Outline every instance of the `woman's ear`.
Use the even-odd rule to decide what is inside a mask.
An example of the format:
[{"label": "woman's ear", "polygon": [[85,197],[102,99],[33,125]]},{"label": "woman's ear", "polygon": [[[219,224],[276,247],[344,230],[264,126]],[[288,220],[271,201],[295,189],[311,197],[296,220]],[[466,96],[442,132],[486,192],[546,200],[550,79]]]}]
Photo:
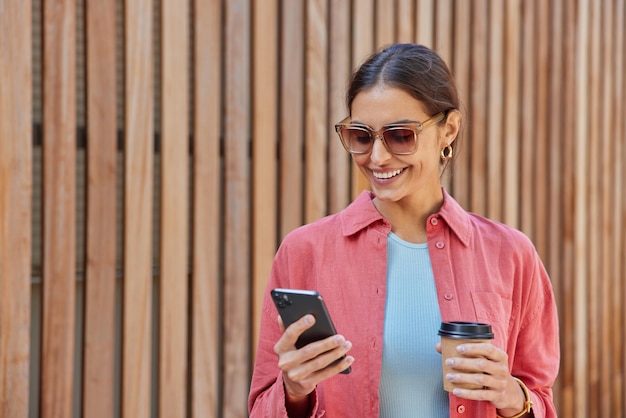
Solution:
[{"label": "woman's ear", "polygon": [[449,111],[444,125],[442,129],[443,139],[443,146],[449,145],[453,143],[459,133],[461,126],[461,114],[458,110],[454,109]]}]

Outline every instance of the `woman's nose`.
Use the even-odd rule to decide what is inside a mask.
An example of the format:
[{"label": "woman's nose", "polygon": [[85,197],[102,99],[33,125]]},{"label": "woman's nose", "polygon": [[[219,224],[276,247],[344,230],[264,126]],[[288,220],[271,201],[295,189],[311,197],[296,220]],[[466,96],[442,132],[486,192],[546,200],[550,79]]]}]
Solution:
[{"label": "woman's nose", "polygon": [[374,135],[374,141],[372,145],[372,149],[371,153],[370,158],[373,162],[379,165],[390,159],[392,155],[387,148],[384,143],[382,137],[378,135]]}]

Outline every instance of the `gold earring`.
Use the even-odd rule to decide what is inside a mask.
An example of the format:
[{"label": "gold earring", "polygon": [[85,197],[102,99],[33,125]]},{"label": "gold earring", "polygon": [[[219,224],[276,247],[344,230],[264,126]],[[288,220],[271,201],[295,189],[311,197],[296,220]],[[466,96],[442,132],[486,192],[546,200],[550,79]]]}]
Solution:
[{"label": "gold earring", "polygon": [[453,149],[451,145],[449,144],[441,150],[441,159],[445,161],[445,160],[449,160],[453,155]]}]

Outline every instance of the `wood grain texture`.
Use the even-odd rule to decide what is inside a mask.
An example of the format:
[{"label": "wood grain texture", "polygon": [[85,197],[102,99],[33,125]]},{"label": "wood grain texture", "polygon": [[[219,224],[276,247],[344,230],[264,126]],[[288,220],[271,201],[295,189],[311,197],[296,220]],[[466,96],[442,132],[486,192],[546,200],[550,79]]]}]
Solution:
[{"label": "wood grain texture", "polygon": [[[357,69],[359,65],[363,63],[371,53],[380,49],[383,45],[376,45],[374,33],[375,11],[373,0],[358,0],[353,1],[352,12],[352,20],[360,23],[352,26],[352,31],[351,35],[352,45],[352,65],[353,71]],[[352,198],[355,198],[363,190],[369,188],[368,180],[361,173],[357,166],[353,162],[351,180]]]},{"label": "wood grain texture", "polygon": [[454,46],[453,59],[451,67],[455,77],[461,102],[462,123],[460,135],[457,139],[455,151],[457,155],[452,174],[452,187],[451,191],[454,195],[456,200],[466,209],[470,209],[470,167],[471,149],[470,90],[470,86],[471,32],[471,3],[463,0],[455,0],[454,7]]},{"label": "wood grain texture", "polygon": [[250,2],[246,0],[234,0],[226,3],[224,12],[225,26],[225,68],[224,79],[225,87],[224,152],[224,200],[225,214],[224,219],[225,231],[223,245],[224,266],[223,295],[224,316],[223,321],[223,418],[244,417],[247,412],[247,396],[250,378],[250,355],[251,301],[250,276],[251,272],[250,257],[251,240],[250,235],[250,212],[251,208],[250,191],[251,172],[249,163],[251,126],[250,121],[251,86],[250,57]]},{"label": "wood grain texture", "polygon": [[28,417],[29,389],[31,287],[30,282],[31,260],[32,136],[32,109],[31,8],[28,2],[0,0],[0,88],[0,169],[0,416],[22,418]]},{"label": "wood grain texture", "polygon": [[486,145],[485,154],[488,162],[486,173],[486,202],[485,213],[491,218],[500,222],[503,218],[502,210],[504,185],[502,181],[504,177],[503,172],[503,130],[504,108],[504,52],[505,48],[504,41],[504,2],[491,2],[488,13],[488,55],[487,59],[488,85],[486,113]]},{"label": "wood grain texture", "polygon": [[395,32],[396,42],[415,42],[415,17],[416,15],[415,10],[416,6],[414,0],[397,0],[396,5],[396,27]]},{"label": "wood grain texture", "polygon": [[[82,132],[83,113],[81,32],[75,33],[82,4],[67,0],[44,0],[41,26],[37,2],[0,2],[0,384],[0,416],[124,416],[245,417],[250,375],[259,330],[260,304],[276,247],[287,233],[306,222],[341,210],[368,185],[339,142],[332,125],[346,116],[345,95],[351,72],[373,51],[395,40],[433,45],[453,70],[461,97],[464,122],[453,172],[443,182],[462,206],[520,229],[532,239],[550,275],[559,309],[562,359],[554,393],[559,416],[624,416],[626,361],[623,344],[626,315],[626,191],[626,80],[626,1],[542,0],[332,0],[240,0],[86,1],[86,137]],[[83,191],[80,166],[84,144],[87,152],[87,186]],[[82,306],[81,256],[86,252],[84,312]],[[40,189],[43,193],[43,237],[38,236]],[[86,192],[86,231],[77,211]],[[43,278],[27,278],[39,272],[39,247],[43,247]],[[117,174],[115,141],[124,140]],[[114,287],[116,269],[122,269],[122,289]],[[43,106],[38,80],[43,67]],[[33,186],[42,171],[43,187]],[[43,63],[40,58],[39,39],[43,40]],[[116,267],[115,249],[123,260]],[[43,125],[37,116],[43,107]]]},{"label": "wood grain texture", "polygon": [[329,72],[328,78],[329,88],[329,121],[327,129],[329,139],[329,184],[328,213],[335,213],[346,207],[351,198],[350,191],[351,157],[344,149],[339,138],[335,132],[334,125],[345,117],[349,113],[346,104],[346,90],[352,73],[350,50],[350,0],[335,0],[330,15],[330,34],[329,55],[333,70]]},{"label": "wood grain texture", "polygon": [[124,233],[122,367],[122,418],[148,418],[151,412],[150,396],[151,384],[154,374],[151,369],[152,353],[152,308],[153,298],[152,243],[153,171],[154,130],[153,87],[153,13],[152,2],[148,0],[125,2],[124,15],[125,22],[124,57],[125,62],[124,121],[125,138],[124,149]]},{"label": "wood grain texture", "polygon": [[83,416],[109,418],[114,415],[115,328],[116,264],[116,202],[117,172],[116,69],[116,1],[89,0],[85,3],[86,15],[86,51],[87,165],[86,265],[85,269],[86,281],[85,288],[83,365]]},{"label": "wood grain texture", "polygon": [[470,164],[471,169],[470,184],[470,211],[487,214],[487,156],[488,148],[487,135],[488,77],[488,5],[487,0],[478,0],[471,3],[471,35],[472,39],[470,69],[471,78],[470,83],[469,102],[471,107],[470,116],[471,121],[470,130],[470,145],[471,149]]},{"label": "wood grain texture", "polygon": [[280,125],[279,150],[280,157],[279,182],[280,193],[279,238],[281,239],[290,231],[300,225],[303,221],[304,204],[303,200],[304,192],[303,187],[304,175],[302,158],[304,143],[304,28],[305,1],[300,0],[282,2],[282,14],[291,18],[282,20],[281,25],[282,33],[290,36],[282,36],[280,40],[281,47],[280,100],[281,111],[279,121]]},{"label": "wood grain texture", "polygon": [[75,351],[74,342],[75,320],[76,214],[76,70],[75,66],[76,36],[76,8],[74,0],[51,0],[43,3],[43,193],[43,298],[41,380],[41,416],[45,418],[67,417],[72,415],[74,360]]},{"label": "wood grain texture", "polygon": [[160,261],[161,269],[159,285],[159,382],[158,411],[160,418],[187,416],[188,346],[187,341],[188,303],[189,181],[189,35],[189,3],[175,0],[161,0],[161,97],[162,103],[161,130],[161,217]]},{"label": "wood grain texture", "polygon": [[503,108],[503,130],[502,135],[503,145],[503,182],[505,186],[502,190],[502,219],[504,223],[514,227],[519,227],[519,215],[520,193],[518,180],[519,174],[520,131],[522,122],[519,117],[520,107],[520,82],[523,69],[519,65],[521,57],[521,14],[522,0],[510,0],[505,2],[504,21],[504,31]]},{"label": "wood grain texture", "polygon": [[415,31],[415,38],[414,42],[424,45],[430,48],[434,48],[434,41],[435,29],[434,24],[436,20],[435,17],[435,0],[418,0],[414,3],[416,4]]},{"label": "wood grain texture", "polygon": [[322,217],[327,214],[326,206],[328,177],[324,173],[328,172],[327,164],[328,140],[327,136],[328,114],[327,102],[328,92],[328,31],[329,23],[327,2],[323,0],[308,0],[307,5],[306,37],[305,98],[305,159],[304,163],[305,171],[305,215],[304,222],[309,223]]},{"label": "wood grain texture", "polygon": [[252,248],[252,313],[253,317],[252,352],[254,356],[259,335],[261,306],[271,268],[271,262],[278,245],[277,231],[278,227],[278,219],[275,215],[278,210],[278,180],[279,162],[277,161],[279,100],[278,94],[279,52],[278,44],[279,36],[278,23],[279,2],[275,0],[257,0],[253,6],[253,77],[252,170],[253,219],[252,232],[253,239]]},{"label": "wood grain texture", "polygon": [[[589,331],[592,325],[588,322],[588,307],[589,301],[587,297],[588,269],[588,260],[586,256],[588,239],[587,224],[589,219],[587,187],[588,187],[589,167],[587,159],[587,137],[589,120],[586,115],[590,98],[588,78],[589,74],[588,63],[590,59],[589,0],[579,0],[578,5],[579,11],[576,22],[575,82],[575,94],[574,169],[574,175],[573,182],[574,186],[573,253],[573,270],[574,306],[578,307],[574,312],[574,321],[569,331],[576,330],[574,337],[575,352],[573,409],[574,413],[589,414],[589,405],[597,400],[597,393],[591,393],[590,378],[591,373],[588,352]],[[578,397],[576,393],[587,393],[591,396]]]},{"label": "wood grain texture", "polygon": [[220,329],[222,321],[220,306],[220,258],[222,213],[221,208],[221,157],[220,153],[222,70],[221,43],[221,2],[217,0],[194,0],[194,68],[193,147],[192,248],[192,292],[190,296],[191,307],[191,416],[195,418],[217,416],[220,396]]}]

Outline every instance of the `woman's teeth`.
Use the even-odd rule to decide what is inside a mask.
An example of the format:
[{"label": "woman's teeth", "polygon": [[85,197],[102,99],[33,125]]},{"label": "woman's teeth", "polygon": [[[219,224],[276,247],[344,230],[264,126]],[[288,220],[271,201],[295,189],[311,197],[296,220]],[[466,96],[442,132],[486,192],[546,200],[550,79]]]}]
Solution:
[{"label": "woman's teeth", "polygon": [[393,177],[399,174],[403,171],[403,169],[399,169],[397,170],[383,173],[379,172],[373,172],[373,176],[379,179],[388,179]]}]

